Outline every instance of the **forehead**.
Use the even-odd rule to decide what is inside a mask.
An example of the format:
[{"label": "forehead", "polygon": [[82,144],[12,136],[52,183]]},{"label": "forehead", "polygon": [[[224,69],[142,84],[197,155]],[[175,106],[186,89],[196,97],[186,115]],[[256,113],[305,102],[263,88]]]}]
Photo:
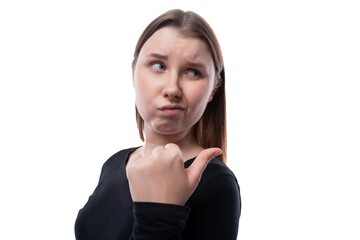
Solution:
[{"label": "forehead", "polygon": [[178,29],[171,27],[166,27],[158,30],[147,40],[140,51],[140,55],[144,54],[148,54],[153,52],[168,56],[170,57],[174,55],[189,58],[192,60],[201,59],[208,59],[212,60],[211,54],[207,45],[203,40],[193,37],[187,37],[180,33]]}]

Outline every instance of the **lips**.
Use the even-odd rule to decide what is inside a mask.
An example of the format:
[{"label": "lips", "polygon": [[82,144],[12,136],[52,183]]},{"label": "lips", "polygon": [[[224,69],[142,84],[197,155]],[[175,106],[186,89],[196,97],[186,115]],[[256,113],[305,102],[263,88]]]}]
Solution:
[{"label": "lips", "polygon": [[161,107],[160,110],[184,110],[184,108],[178,105],[168,105]]},{"label": "lips", "polygon": [[185,108],[179,105],[168,105],[164,106],[159,108],[159,109],[163,114],[173,116],[178,114],[184,111],[185,109]]}]

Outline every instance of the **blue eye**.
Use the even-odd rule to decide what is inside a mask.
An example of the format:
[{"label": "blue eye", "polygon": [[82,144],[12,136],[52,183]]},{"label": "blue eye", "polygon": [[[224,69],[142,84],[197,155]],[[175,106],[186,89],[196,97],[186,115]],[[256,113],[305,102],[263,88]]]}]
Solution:
[{"label": "blue eye", "polygon": [[154,70],[159,71],[164,71],[166,68],[165,64],[158,62],[154,62],[156,63],[152,63],[151,66]]},{"label": "blue eye", "polygon": [[190,69],[186,71],[186,74],[190,76],[191,77],[198,79],[201,77],[201,73],[198,71],[194,69]]}]

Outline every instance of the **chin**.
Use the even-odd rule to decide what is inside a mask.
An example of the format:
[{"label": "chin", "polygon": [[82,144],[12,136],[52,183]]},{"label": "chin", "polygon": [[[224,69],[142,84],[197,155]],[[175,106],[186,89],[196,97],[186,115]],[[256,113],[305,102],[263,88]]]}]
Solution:
[{"label": "chin", "polygon": [[176,134],[182,132],[177,129],[162,129],[157,131],[159,134],[166,135],[171,135]]},{"label": "chin", "polygon": [[160,126],[156,128],[155,129],[156,132],[163,135],[170,135],[177,134],[185,131],[183,130],[185,129],[181,128],[172,126],[167,126],[161,125],[163,126]]}]

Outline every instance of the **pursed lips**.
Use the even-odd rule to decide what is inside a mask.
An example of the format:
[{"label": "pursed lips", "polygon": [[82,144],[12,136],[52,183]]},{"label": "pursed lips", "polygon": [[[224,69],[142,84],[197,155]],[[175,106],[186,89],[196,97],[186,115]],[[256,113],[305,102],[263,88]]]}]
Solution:
[{"label": "pursed lips", "polygon": [[185,110],[185,108],[181,106],[177,105],[165,105],[167,106],[160,107],[159,110],[164,113],[168,115],[176,115],[181,112]]}]

